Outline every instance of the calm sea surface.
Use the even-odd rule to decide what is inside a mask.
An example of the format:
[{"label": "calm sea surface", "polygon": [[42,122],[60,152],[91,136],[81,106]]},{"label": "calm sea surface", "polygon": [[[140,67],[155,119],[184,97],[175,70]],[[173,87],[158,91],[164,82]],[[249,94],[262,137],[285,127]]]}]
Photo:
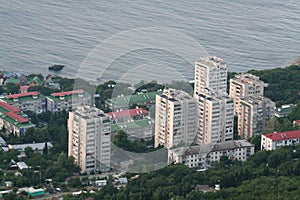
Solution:
[{"label": "calm sea surface", "polygon": [[[56,74],[69,77],[79,76],[92,80],[96,78],[89,73],[97,74],[106,67],[95,61],[90,69],[77,72],[87,55],[98,45],[106,39],[124,31],[145,27],[165,27],[187,35],[195,40],[205,48],[209,54],[213,54],[223,58],[228,65],[230,71],[245,71],[249,69],[266,69],[285,66],[295,59],[300,56],[300,1],[264,0],[257,1],[253,0],[191,0],[187,1],[169,0],[127,0],[123,1],[117,0],[104,1],[100,0],[89,0],[85,1],[73,0],[54,0],[50,1],[38,0],[0,0],[0,70],[19,71],[48,74],[47,66],[57,63],[66,64],[65,68]],[[193,79],[193,66],[170,52],[157,49],[140,49],[121,56],[110,65],[111,72],[105,72],[105,76],[101,76],[102,80],[126,78],[131,65],[136,69],[141,69],[139,73],[130,72],[137,79],[144,79],[151,70],[156,69],[150,79],[155,79],[155,74],[160,74],[158,70],[163,71],[169,67],[173,68],[187,79]],[[133,76],[127,76],[128,80],[134,78]],[[149,39],[145,34],[145,42]]]}]

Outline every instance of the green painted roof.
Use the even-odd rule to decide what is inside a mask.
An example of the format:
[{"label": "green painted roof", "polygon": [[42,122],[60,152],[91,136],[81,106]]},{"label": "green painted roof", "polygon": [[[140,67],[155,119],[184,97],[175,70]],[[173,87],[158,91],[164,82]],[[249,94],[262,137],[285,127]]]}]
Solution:
[{"label": "green painted roof", "polygon": [[4,98],[2,100],[8,103],[15,103],[24,101],[28,101],[41,99],[45,99],[45,96],[41,94],[39,94],[36,99],[32,99],[34,98],[31,96],[19,97],[17,102],[12,99]]},{"label": "green painted roof", "polygon": [[26,127],[32,127],[36,125],[30,122],[22,123],[17,122],[15,119],[14,119],[6,115],[2,115],[4,114],[0,115],[0,119],[1,118],[11,124],[13,124],[19,128]]},{"label": "green painted roof", "polygon": [[[137,120],[132,122],[119,123],[113,124],[111,126],[111,130],[114,131],[118,131],[123,129],[123,128],[127,128],[126,129],[130,128],[131,129],[140,127],[144,127],[150,125],[150,123],[153,124],[153,120],[149,119],[145,119],[141,120]],[[122,128],[120,127],[124,127]]]},{"label": "green painted roof", "polygon": [[151,92],[139,94],[131,95],[129,96],[117,97],[107,100],[116,106],[117,107],[126,106],[134,104],[138,104],[145,103],[149,101],[154,101],[156,97],[156,95],[161,95],[162,93],[162,91],[154,91],[156,92]]},{"label": "green painted roof", "polygon": [[31,84],[34,80],[39,86],[41,86],[43,85],[43,81],[41,80],[40,79],[38,76],[33,77],[35,78],[30,79],[27,83],[27,84]]},{"label": "green painted roof", "polygon": [[18,79],[13,78],[9,78],[8,80],[7,78],[6,84],[11,83],[16,84],[20,84],[20,80]]},{"label": "green painted roof", "polygon": [[[72,95],[66,95],[64,96],[64,100],[68,100],[73,98],[71,97],[77,98],[78,97],[79,99],[78,94],[74,94]],[[47,98],[51,99],[56,102],[61,101],[63,101],[59,98],[61,97],[47,96]],[[80,95],[83,95],[83,97],[90,97],[90,95],[86,92],[85,92]]]}]

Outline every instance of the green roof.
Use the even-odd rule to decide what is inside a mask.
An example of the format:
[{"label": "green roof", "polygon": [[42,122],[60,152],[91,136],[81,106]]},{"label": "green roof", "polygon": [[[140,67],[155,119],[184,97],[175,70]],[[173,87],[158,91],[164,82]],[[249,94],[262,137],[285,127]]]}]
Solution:
[{"label": "green roof", "polygon": [[20,84],[20,80],[18,79],[13,78],[9,78],[8,80],[7,78],[6,84],[11,83],[16,84]]},{"label": "green roof", "polygon": [[31,84],[34,80],[39,86],[41,86],[43,85],[43,81],[41,80],[40,79],[40,78],[36,76],[35,77],[31,79],[27,82],[27,84]]},{"label": "green roof", "polygon": [[156,92],[151,92],[139,94],[129,95],[130,96],[117,97],[107,100],[110,102],[115,106],[118,107],[131,105],[136,104],[146,103],[150,101],[154,101],[156,97],[156,95],[161,95],[162,93],[162,91],[154,91]]},{"label": "green roof", "polygon": [[111,126],[111,130],[114,131],[118,131],[123,129],[124,128],[128,128],[126,129],[130,128],[131,129],[140,127],[144,127],[149,125],[153,123],[151,119],[145,119],[141,120],[137,120],[132,122],[119,123],[113,124]]},{"label": "green roof", "polygon": [[14,125],[19,128],[26,127],[31,127],[36,125],[30,122],[22,123],[17,122],[15,119],[14,119],[6,115],[0,115],[0,119],[1,118],[9,123]]},{"label": "green roof", "polygon": [[8,103],[13,103],[25,101],[28,101],[40,99],[44,99],[45,97],[44,95],[40,94],[37,96],[37,99],[33,99],[33,97],[31,96],[20,97],[19,96],[18,101],[14,101],[14,99],[10,98],[12,99],[6,98],[6,97],[2,99],[4,101]]},{"label": "green roof", "polygon": [[[66,95],[64,96],[64,100],[68,100],[73,98],[71,97],[77,98],[75,97],[79,97],[78,94],[74,94],[72,95]],[[61,101],[62,101],[59,96],[57,97],[51,96],[47,96],[47,98],[51,99],[56,102]],[[85,92],[80,95],[83,95],[85,97],[90,97],[90,95],[86,92]]]}]

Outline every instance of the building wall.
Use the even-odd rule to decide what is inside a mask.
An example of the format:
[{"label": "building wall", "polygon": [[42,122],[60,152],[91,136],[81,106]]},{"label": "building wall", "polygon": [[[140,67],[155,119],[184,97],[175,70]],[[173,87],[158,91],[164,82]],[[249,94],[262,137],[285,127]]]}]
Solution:
[{"label": "building wall", "polygon": [[70,111],[76,109],[77,106],[87,105],[91,105],[91,95],[87,94],[86,93],[84,97],[83,95],[81,96],[75,95],[74,94],[72,98],[60,97],[55,98],[56,100],[53,99],[49,97],[46,97],[47,105],[47,111],[54,112],[58,112],[64,110]]},{"label": "building wall", "polygon": [[275,141],[274,141],[270,138],[266,137],[265,135],[261,135],[261,150],[275,150],[284,146],[287,146],[296,145],[300,143],[300,137],[295,139],[286,139]]},{"label": "building wall", "polygon": [[[203,152],[196,147],[190,147],[178,149],[169,150],[168,155],[169,153],[169,163],[173,163],[175,164],[180,163],[184,164],[189,167],[197,167],[201,169],[206,169],[210,167],[213,162],[219,162],[222,156],[227,156],[230,160],[246,161],[250,156],[254,154],[254,145],[250,144],[246,144],[248,145],[233,148],[216,150],[206,151]],[[189,148],[194,148],[194,152],[189,151],[189,153],[184,153],[184,151]],[[231,141],[234,142],[240,142],[238,141]]]},{"label": "building wall", "polygon": [[205,93],[201,93],[195,96],[198,102],[198,106],[199,114],[198,119],[199,119],[197,135],[196,143],[201,144],[207,144],[211,143],[222,142],[230,140],[233,140],[233,100],[226,96],[219,96],[211,94]]},{"label": "building wall", "polygon": [[23,111],[30,111],[34,112],[38,114],[46,111],[46,100],[44,96],[43,97],[33,98],[30,100],[27,98],[26,100],[22,100],[22,98],[14,100],[13,102],[9,102],[9,104],[16,108],[18,108],[22,110]]},{"label": "building wall", "polygon": [[208,57],[204,57],[195,62],[195,81],[194,92],[195,94],[199,94],[203,89],[208,88],[216,92],[222,94],[222,93],[226,93],[227,87],[227,66],[224,61],[220,58],[214,56],[210,56]]},{"label": "building wall", "polygon": [[262,96],[264,92],[264,82],[258,79],[260,78],[251,74],[240,74],[235,76],[235,78],[230,79],[230,97],[234,98],[235,103],[234,106],[235,115],[237,115],[237,111],[238,113],[240,99],[242,98],[251,97],[249,96],[255,97]]},{"label": "building wall", "polygon": [[90,172],[95,170],[106,171],[110,170],[110,144],[111,128],[110,121],[108,116],[104,115],[102,111],[98,109],[89,107],[80,107],[74,111],[69,113],[68,126],[69,136],[69,140],[68,155],[74,157],[75,161],[80,167],[82,172]]},{"label": "building wall", "polygon": [[238,120],[238,131],[241,138],[246,139],[258,134],[262,134],[265,126],[268,121],[274,116],[274,113],[275,103],[270,100],[270,99],[261,96],[259,97],[250,97],[243,99],[241,99],[239,105],[239,109],[237,110]]},{"label": "building wall", "polygon": [[160,144],[166,146],[164,147],[170,148],[179,145],[187,145],[192,143],[194,139],[197,128],[197,122],[196,118],[197,114],[197,108],[196,101],[186,93],[178,90],[169,89],[164,91],[163,95],[157,95],[156,98],[155,126],[155,148]]}]

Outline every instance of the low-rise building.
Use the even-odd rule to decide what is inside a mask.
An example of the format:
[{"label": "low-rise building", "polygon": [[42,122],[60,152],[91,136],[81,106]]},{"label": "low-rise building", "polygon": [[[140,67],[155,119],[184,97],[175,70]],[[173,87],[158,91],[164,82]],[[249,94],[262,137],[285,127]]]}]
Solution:
[{"label": "low-rise building", "polygon": [[51,96],[47,96],[46,98],[47,106],[47,111],[54,112],[58,112],[64,110],[71,111],[77,108],[78,106],[82,106],[91,105],[91,95],[85,91],[83,90],[71,90],[73,91],[60,92],[56,93],[52,93]]},{"label": "low-rise building", "polygon": [[4,98],[1,100],[23,111],[31,111],[37,113],[41,113],[46,111],[46,97],[38,92],[26,92],[28,93],[24,93],[18,94],[8,95]]},{"label": "low-rise building", "polygon": [[275,150],[281,147],[286,146],[295,145],[300,143],[300,130],[293,130],[295,131],[277,132],[261,135],[261,150]]},{"label": "low-rise building", "polygon": [[[22,153],[20,154],[25,154],[25,149],[28,147],[30,147],[34,152],[38,153],[43,154],[43,151],[46,147],[46,143],[34,143],[30,144],[24,144],[12,145],[8,145],[8,147],[10,150],[14,149],[19,151]],[[49,142],[47,142],[47,148],[50,149],[52,148],[52,144]]]},{"label": "low-rise building", "polygon": [[159,91],[142,93],[135,94],[127,96],[120,95],[119,97],[111,98],[113,99],[108,99],[106,102],[106,106],[107,106],[114,111],[128,109],[132,106],[139,106],[143,105],[146,106],[150,106],[154,104],[155,102],[156,95],[158,95],[162,94],[162,91],[160,89]]},{"label": "low-rise building", "polygon": [[151,140],[154,135],[154,120],[149,118],[146,119],[136,120],[135,120],[127,122],[117,123],[113,123],[111,126],[112,134],[114,134],[121,130],[122,130],[127,133],[129,141],[130,140]]},{"label": "low-rise building", "polygon": [[293,104],[286,104],[288,105],[283,105],[279,107],[278,106],[275,110],[275,115],[277,118],[281,118],[285,117],[290,114],[295,107],[297,105]]},{"label": "low-rise building", "polygon": [[14,107],[7,103],[3,102],[0,101],[0,129],[3,128],[5,129],[7,133],[12,133],[18,136],[23,135],[24,135],[27,129],[30,128],[34,128],[35,126],[36,125],[30,122],[30,119],[23,117],[21,111],[20,113],[20,109]]},{"label": "low-rise building", "polygon": [[172,149],[168,151],[168,163],[173,164],[182,163],[189,167],[197,167],[201,169],[205,169],[211,166],[211,162],[219,162],[222,156],[227,156],[229,159],[234,160],[243,161],[247,160],[250,156],[254,154],[254,145],[245,140],[231,140],[233,141],[228,141],[220,143],[210,144],[205,144],[197,146],[181,147],[182,148]]},{"label": "low-rise building", "polygon": [[140,120],[145,118],[149,116],[149,112],[146,110],[142,108],[138,108],[138,107],[134,109],[122,110],[120,111],[107,113],[107,114],[110,118],[110,119],[113,123],[116,122],[120,123],[122,122],[126,122],[134,120]]}]

